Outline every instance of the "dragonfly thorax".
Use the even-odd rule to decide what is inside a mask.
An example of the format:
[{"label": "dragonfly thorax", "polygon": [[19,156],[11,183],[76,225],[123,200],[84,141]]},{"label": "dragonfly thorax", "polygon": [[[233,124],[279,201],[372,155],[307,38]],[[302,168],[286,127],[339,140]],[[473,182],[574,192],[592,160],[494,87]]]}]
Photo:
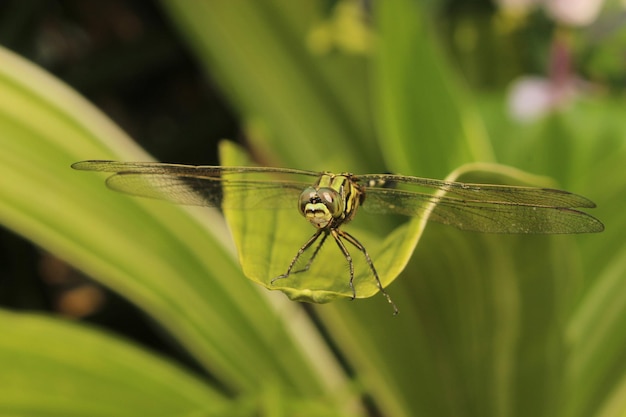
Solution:
[{"label": "dragonfly thorax", "polygon": [[357,206],[361,203],[363,192],[353,183],[348,176],[343,175],[323,174],[316,185],[312,187],[307,187],[301,194],[299,200],[299,209],[302,215],[315,227],[319,229],[332,228],[336,228],[343,223],[350,221],[355,216]]}]

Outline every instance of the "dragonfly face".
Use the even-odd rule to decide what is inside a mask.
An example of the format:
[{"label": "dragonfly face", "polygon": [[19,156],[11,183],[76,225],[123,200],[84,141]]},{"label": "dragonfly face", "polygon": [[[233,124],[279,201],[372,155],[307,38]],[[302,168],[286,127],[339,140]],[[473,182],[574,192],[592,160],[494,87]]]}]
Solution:
[{"label": "dragonfly face", "polygon": [[334,228],[338,228],[341,224],[349,222],[355,215],[358,207],[362,201],[363,192],[360,186],[351,180],[351,176],[347,174],[336,175],[328,173],[324,173],[314,186],[306,188],[301,194],[299,198],[299,209],[301,214],[315,227],[319,229]]},{"label": "dragonfly face", "polygon": [[[361,252],[381,292],[393,306],[395,314],[397,310],[384,289],[368,252],[358,240],[340,227],[353,219],[359,207],[364,211],[377,214],[396,214],[408,216],[428,216],[428,220],[450,225],[462,230],[493,233],[540,234],[585,233],[601,232],[604,228],[602,222],[577,208],[594,208],[595,204],[582,196],[555,189],[484,184],[474,184],[389,174],[374,174],[360,175],[323,173],[285,168],[249,167],[193,166],[145,162],[83,161],[72,165],[74,169],[112,173],[106,182],[110,188],[128,194],[165,200],[180,204],[220,207],[224,209],[289,208],[297,201],[300,213],[316,228],[315,232],[300,248],[288,267],[286,273],[273,279],[271,283],[299,272],[307,271],[330,234],[348,263],[350,269],[349,282],[353,298],[357,295],[353,286],[354,268],[352,257],[346,246],[346,242]],[[304,268],[293,270],[300,257],[317,242],[317,244]],[[285,180],[272,178],[284,176],[300,178]],[[262,175],[262,179],[254,179],[256,175]]]}]

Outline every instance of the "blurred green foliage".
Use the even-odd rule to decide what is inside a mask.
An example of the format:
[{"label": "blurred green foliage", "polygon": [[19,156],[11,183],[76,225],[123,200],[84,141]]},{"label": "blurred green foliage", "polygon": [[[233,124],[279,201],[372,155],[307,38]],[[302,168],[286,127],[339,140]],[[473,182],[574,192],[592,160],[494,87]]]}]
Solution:
[{"label": "blurred green foliage", "polygon": [[[258,163],[318,170],[399,173],[442,178],[465,162],[495,161],[549,177],[560,187],[587,196],[599,204],[594,213],[607,225],[604,234],[576,236],[493,236],[460,232],[429,224],[403,274],[388,288],[402,312],[394,319],[382,297],[303,308],[246,280],[237,264],[225,224],[218,213],[129,198],[107,191],[100,176],[70,171],[69,164],[82,158],[147,159],[147,155],[88,103],[32,65],[2,49],[0,60],[0,222],[93,276],[143,309],[195,358],[204,372],[201,376],[110,334],[34,314],[3,312],[0,316],[0,386],[15,388],[0,392],[0,412],[9,415],[105,415],[498,416],[623,416],[626,363],[626,248],[622,231],[626,216],[621,204],[626,186],[623,102],[618,60],[599,58],[620,46],[619,37],[604,46],[584,39],[589,32],[569,28],[573,55],[581,57],[580,72],[598,82],[610,79],[532,123],[520,124],[507,114],[505,80],[548,61],[554,27],[536,14],[508,21],[493,8],[474,16],[428,2],[375,2],[369,11],[356,1],[299,3],[285,0],[217,2],[165,0],[161,3],[210,76],[215,78],[245,126],[248,150]],[[359,226],[375,234],[381,232],[366,222]],[[521,42],[536,27],[534,42]]]}]

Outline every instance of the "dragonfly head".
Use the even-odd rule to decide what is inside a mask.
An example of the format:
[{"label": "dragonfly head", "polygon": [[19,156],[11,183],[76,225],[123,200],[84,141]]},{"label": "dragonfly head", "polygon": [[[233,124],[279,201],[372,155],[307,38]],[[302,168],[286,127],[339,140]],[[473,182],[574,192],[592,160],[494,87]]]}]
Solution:
[{"label": "dragonfly head", "polygon": [[339,219],[343,215],[342,200],[341,196],[335,189],[324,187],[317,189],[313,187],[307,187],[301,194],[299,200],[299,209],[302,215],[315,227],[319,229],[323,229],[329,227],[335,219]]}]

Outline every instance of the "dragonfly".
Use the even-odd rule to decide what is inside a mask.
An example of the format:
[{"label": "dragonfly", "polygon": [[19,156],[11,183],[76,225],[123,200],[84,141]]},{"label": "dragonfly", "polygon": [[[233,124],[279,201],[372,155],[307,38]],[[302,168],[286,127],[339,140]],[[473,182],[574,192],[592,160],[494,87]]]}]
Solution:
[{"label": "dragonfly", "polygon": [[[578,209],[595,207],[594,203],[585,197],[558,189],[503,185],[466,183],[392,174],[364,174],[318,172],[287,168],[208,166],[185,165],[153,162],[122,162],[103,160],[89,160],[73,163],[72,169],[113,173],[106,180],[106,185],[116,191],[136,196],[160,199],[179,204],[215,207],[223,209],[296,209],[316,230],[298,250],[283,274],[272,279],[271,283],[288,278],[293,274],[308,271],[328,237],[332,237],[348,263],[349,269],[348,285],[352,293],[352,300],[357,296],[354,286],[354,261],[347,247],[353,247],[362,254],[379,290],[393,307],[394,315],[398,313],[398,309],[384,288],[369,253],[360,241],[341,227],[353,220],[359,210],[376,214],[395,214],[407,216],[428,216],[428,220],[445,224],[467,231],[512,234],[565,234],[601,232],[604,228],[600,220]],[[302,256],[315,245],[312,254],[302,269],[293,270]]]}]

